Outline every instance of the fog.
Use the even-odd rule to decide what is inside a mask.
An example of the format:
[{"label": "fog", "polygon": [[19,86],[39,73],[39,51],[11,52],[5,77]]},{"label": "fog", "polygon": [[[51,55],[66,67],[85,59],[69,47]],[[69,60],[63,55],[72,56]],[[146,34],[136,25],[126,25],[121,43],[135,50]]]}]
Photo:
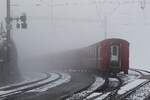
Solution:
[{"label": "fog", "polygon": [[[111,37],[127,39],[130,43],[130,67],[135,68],[140,68],[149,69],[150,62],[149,64],[150,52],[149,54],[150,49],[149,45],[147,45],[150,41],[149,36],[150,38],[150,14],[149,12],[150,8],[150,4],[148,0],[145,0],[147,2],[144,7],[144,9],[141,9],[141,1],[145,1],[143,0],[11,0],[12,8],[11,12],[13,17],[21,15],[24,11],[28,17],[27,21],[28,25],[28,29],[24,30],[19,30],[15,28],[15,21],[13,24],[13,29],[12,36],[16,44],[18,50],[19,60],[19,68],[26,67],[27,60],[33,58],[42,57],[45,55],[49,55],[55,52],[65,51],[65,50],[78,48],[87,46],[91,44],[95,43],[103,39],[104,39],[105,27],[105,18],[107,18],[107,38],[113,38]],[[5,13],[5,0],[0,0],[0,21],[2,20],[4,23]]]}]

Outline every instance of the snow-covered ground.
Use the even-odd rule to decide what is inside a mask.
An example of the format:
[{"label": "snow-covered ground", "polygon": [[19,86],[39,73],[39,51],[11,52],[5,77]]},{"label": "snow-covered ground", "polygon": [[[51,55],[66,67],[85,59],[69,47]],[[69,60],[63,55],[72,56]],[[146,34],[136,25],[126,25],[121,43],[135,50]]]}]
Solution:
[{"label": "snow-covered ground", "polygon": [[149,97],[150,91],[150,82],[141,87],[132,94],[127,98],[125,99],[130,100],[144,100],[148,95]]},{"label": "snow-covered ground", "polygon": [[58,77],[59,79],[59,75],[55,73],[50,73],[50,75],[51,77],[43,81],[38,82],[33,84],[28,85],[17,88],[8,90],[1,90],[0,92],[0,96],[3,97],[17,93],[21,92],[23,89],[31,88],[35,86],[38,86],[43,84],[57,79]]},{"label": "snow-covered ground", "polygon": [[150,75],[150,73],[144,71],[140,71],[145,75]]},{"label": "snow-covered ground", "polygon": [[135,71],[129,70],[129,73],[125,75],[126,74],[121,73],[117,75],[123,80],[123,84],[126,84],[140,78],[141,76],[141,74]]},{"label": "snow-covered ground", "polygon": [[2,87],[0,87],[0,90],[2,90],[10,87],[17,86],[24,84],[33,82],[43,79],[47,77],[47,74],[43,73],[39,73],[33,72],[31,73],[23,73],[22,75],[24,80],[18,83],[13,84]]},{"label": "snow-covered ground", "polygon": [[93,98],[93,97],[97,97],[103,94],[101,93],[96,92],[94,93],[93,93],[87,97],[86,98],[85,100],[89,100]]},{"label": "snow-covered ground", "polygon": [[[105,80],[101,77],[95,76],[95,82],[86,90],[79,93],[75,94],[69,98],[65,100],[81,100],[89,95],[97,89],[102,86],[105,82]],[[85,100],[86,100],[86,99],[85,98]]]},{"label": "snow-covered ground", "polygon": [[146,75],[150,75],[150,71],[146,70],[138,69],[141,73],[142,71],[142,74]]},{"label": "snow-covered ground", "polygon": [[[118,94],[120,95],[125,93],[136,87],[144,82],[148,81],[144,79],[139,79],[141,76],[142,75],[138,72],[130,70],[129,72],[130,73],[126,75],[122,73],[119,74],[119,76],[123,81],[124,86],[119,89]],[[111,92],[107,92],[103,94],[99,92],[100,93],[92,93],[91,95],[86,98],[86,100],[89,100],[94,98],[94,100],[102,100],[107,97],[111,94]],[[118,84],[118,80],[114,78],[109,78],[109,82],[110,80],[109,85],[111,89],[111,85],[113,87],[116,87]]]},{"label": "snow-covered ground", "polygon": [[125,93],[130,91],[131,90],[135,88],[141,84],[149,80],[143,79],[136,79],[136,80],[127,84],[123,86],[119,89],[117,94],[120,95],[126,94]]},{"label": "snow-covered ground", "polygon": [[111,92],[106,92],[108,93],[104,93],[104,94],[100,96],[93,100],[102,100],[106,98]]},{"label": "snow-covered ground", "polygon": [[114,78],[109,78],[109,87],[115,88],[118,87],[119,83],[120,83],[118,79]]},{"label": "snow-covered ground", "polygon": [[53,87],[55,87],[62,84],[67,83],[71,80],[71,76],[69,74],[65,73],[59,73],[61,74],[61,78],[56,81],[52,82],[48,84],[35,89],[34,89],[27,92],[43,92],[48,90]]},{"label": "snow-covered ground", "polygon": [[[134,68],[136,68],[136,69],[148,71],[150,72],[150,67],[148,66],[139,66],[141,67],[138,66]],[[143,72],[142,71],[142,73],[143,73]],[[147,74],[148,74],[148,73],[147,72]]]}]

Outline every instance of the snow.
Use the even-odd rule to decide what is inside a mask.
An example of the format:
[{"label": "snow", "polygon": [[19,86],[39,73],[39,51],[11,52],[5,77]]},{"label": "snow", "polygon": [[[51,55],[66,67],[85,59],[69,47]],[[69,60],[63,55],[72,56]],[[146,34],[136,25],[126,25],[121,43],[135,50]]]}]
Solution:
[{"label": "snow", "polygon": [[141,87],[132,94],[126,99],[130,100],[144,100],[148,95],[149,97],[150,91],[150,82],[145,85]]},{"label": "snow", "polygon": [[142,71],[142,74],[146,75],[150,75],[150,71],[146,72],[148,70],[138,69],[141,73]]},{"label": "snow", "polygon": [[129,70],[129,74],[125,74],[127,75],[121,73],[117,75],[123,80],[123,84],[126,84],[140,78],[141,76],[141,74],[135,71]]},{"label": "snow", "polygon": [[96,90],[97,89],[104,84],[105,80],[101,77],[95,76],[95,82],[86,90],[79,93],[73,95],[67,99],[65,100],[77,100],[75,99],[80,100],[86,97]]},{"label": "snow", "polygon": [[144,71],[140,71],[145,75],[150,75],[150,73]]},{"label": "snow", "polygon": [[69,74],[65,73],[60,73],[62,77],[58,80],[50,83],[47,85],[42,86],[38,88],[28,91],[29,92],[43,92],[49,90],[51,88],[58,86],[62,84],[67,83],[71,80],[71,76]]},{"label": "snow", "polygon": [[111,92],[108,92],[104,94],[93,100],[102,100],[106,98]]},{"label": "snow", "polygon": [[98,96],[102,95],[102,93],[93,93],[86,98],[87,99],[91,99]]},{"label": "snow", "polygon": [[139,72],[129,69],[129,72],[127,72],[131,75],[141,75]]},{"label": "snow", "polygon": [[59,75],[55,73],[50,73],[51,77],[49,79],[42,81],[32,84],[24,86],[17,88],[5,91],[3,90],[0,91],[0,96],[3,97],[13,94],[17,93],[15,92],[20,92],[24,89],[30,88],[36,86],[49,82],[54,80],[60,77],[59,76]]},{"label": "snow", "polygon": [[[146,66],[142,66],[142,67],[137,66],[137,68],[136,69],[148,71],[150,72],[150,67]],[[149,72],[149,74],[150,74],[150,73]]]},{"label": "snow", "polygon": [[109,86],[112,87],[117,87],[119,84],[119,80],[115,78],[109,78]]},{"label": "snow", "polygon": [[121,95],[135,88],[141,84],[147,81],[146,79],[138,79],[125,85],[118,90],[118,94]]},{"label": "snow", "polygon": [[2,87],[0,87],[0,90],[3,90],[11,87],[16,86],[22,85],[27,83],[37,81],[47,77],[47,74],[43,73],[39,73],[33,72],[35,73],[25,73],[23,74],[24,80],[21,82],[9,85]]}]

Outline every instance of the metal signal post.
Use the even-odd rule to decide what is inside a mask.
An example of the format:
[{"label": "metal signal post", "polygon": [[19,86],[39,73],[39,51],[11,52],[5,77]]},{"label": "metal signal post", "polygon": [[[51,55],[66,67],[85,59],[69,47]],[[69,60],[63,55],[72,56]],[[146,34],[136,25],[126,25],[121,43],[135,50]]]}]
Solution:
[{"label": "metal signal post", "polygon": [[16,22],[17,20],[17,28],[20,28],[20,25],[18,22],[20,19],[21,23],[22,28],[21,26],[22,29],[26,29],[27,27],[27,23],[26,22],[27,18],[25,13],[20,16],[16,18],[12,17],[11,14],[11,1],[9,0],[6,1],[6,7],[7,11],[6,15],[7,13],[6,18],[6,32],[7,34],[6,39],[7,53],[7,59],[9,62],[10,54],[10,47],[11,33],[12,26],[11,22],[15,20]]},{"label": "metal signal post", "polygon": [[7,0],[7,11],[6,24],[7,36],[7,40],[9,43],[10,39],[11,27],[11,20],[10,7],[10,0]]},{"label": "metal signal post", "polygon": [[7,52],[6,50],[7,56],[7,61],[9,61],[10,55],[10,41],[11,27],[11,18],[10,9],[11,11],[10,6],[10,0],[7,0],[6,5],[7,9],[6,7],[7,11],[6,15],[7,13],[6,18],[6,31],[7,33],[6,38]]}]

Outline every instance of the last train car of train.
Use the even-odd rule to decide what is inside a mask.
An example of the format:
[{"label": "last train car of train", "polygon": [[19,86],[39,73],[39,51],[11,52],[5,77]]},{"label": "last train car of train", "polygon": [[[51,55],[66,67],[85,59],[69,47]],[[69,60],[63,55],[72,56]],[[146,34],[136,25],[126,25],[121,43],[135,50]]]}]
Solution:
[{"label": "last train car of train", "polygon": [[114,39],[106,39],[100,42],[100,65],[99,65],[101,72],[102,72],[106,74],[107,73],[114,73],[125,72],[123,73],[128,74],[129,64],[129,42],[127,41],[126,40],[113,38]]},{"label": "last train car of train", "polygon": [[106,39],[94,44],[84,48],[81,48],[81,49],[77,51],[81,53],[80,54],[78,58],[79,61],[80,59],[80,64],[78,64],[82,67],[79,69],[86,69],[90,71],[98,71],[103,74],[108,74],[113,73],[111,74],[116,74],[120,72],[125,72],[123,73],[128,74],[129,64],[129,42],[125,40],[117,38],[112,38],[110,39]]}]

